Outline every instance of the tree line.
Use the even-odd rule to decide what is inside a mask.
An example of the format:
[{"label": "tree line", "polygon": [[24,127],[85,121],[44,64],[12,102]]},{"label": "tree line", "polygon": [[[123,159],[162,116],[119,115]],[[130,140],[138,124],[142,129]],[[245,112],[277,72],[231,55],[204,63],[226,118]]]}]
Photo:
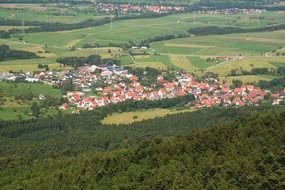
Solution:
[{"label": "tree line", "polygon": [[229,74],[228,76],[234,76],[251,75],[271,75],[279,77],[285,77],[285,67],[279,67],[275,69],[261,68],[252,68],[250,71],[241,69],[232,69]]},{"label": "tree line", "polygon": [[86,64],[93,65],[98,65],[96,66],[103,65],[120,65],[121,63],[121,61],[119,60],[109,58],[101,59],[103,58],[99,55],[91,55],[87,57],[68,57],[58,58],[57,61],[59,63],[65,65],[71,66],[75,68],[83,66]]},{"label": "tree line", "polygon": [[25,59],[38,58],[38,56],[34,53],[25,51],[17,50],[13,50],[9,48],[10,47],[4,44],[3,44],[1,45],[0,46],[0,61],[10,60],[15,59]]},{"label": "tree line", "polygon": [[227,34],[238,33],[242,33],[261,32],[267,32],[272,31],[285,29],[285,24],[279,24],[281,25],[272,26],[268,26],[260,28],[251,28],[245,29],[247,28],[228,27],[220,27],[216,26],[202,27],[192,28],[188,30],[189,33],[197,36],[208,35],[216,35]]}]

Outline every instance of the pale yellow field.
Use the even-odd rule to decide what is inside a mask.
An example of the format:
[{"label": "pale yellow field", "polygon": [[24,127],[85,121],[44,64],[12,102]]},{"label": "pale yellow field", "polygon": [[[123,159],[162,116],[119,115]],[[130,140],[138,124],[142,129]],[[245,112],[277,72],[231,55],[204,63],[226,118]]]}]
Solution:
[{"label": "pale yellow field", "polygon": [[184,70],[189,72],[193,72],[198,69],[198,68],[194,66],[190,63],[189,63],[188,59],[183,56],[177,56],[171,55],[170,57],[170,61],[171,61],[173,65],[175,65],[180,68],[184,69]]},{"label": "pale yellow field", "polygon": [[[165,117],[163,116],[174,114],[186,112],[192,112],[197,110],[191,109],[176,110],[170,109],[154,109],[152,110],[148,110],[131,112],[117,113],[111,115],[103,119],[102,122],[104,124],[128,124],[144,120],[153,119],[157,117]],[[138,117],[136,118],[133,117]]]}]

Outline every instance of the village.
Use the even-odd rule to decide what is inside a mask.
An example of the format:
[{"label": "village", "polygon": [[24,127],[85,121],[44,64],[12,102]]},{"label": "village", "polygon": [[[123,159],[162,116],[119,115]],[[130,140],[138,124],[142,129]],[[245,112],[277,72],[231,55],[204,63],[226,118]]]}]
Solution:
[{"label": "village", "polygon": [[202,10],[196,11],[193,13],[199,14],[203,14],[220,15],[228,15],[245,14],[249,15],[254,14],[260,14],[264,12],[265,12],[265,10],[259,9],[249,9],[243,8],[245,9],[235,8],[229,8],[225,9],[221,9],[207,10]]},{"label": "village", "polygon": [[135,12],[139,13],[143,12],[154,13],[164,13],[177,12],[181,12],[185,11],[185,7],[181,6],[167,6],[159,5],[161,6],[151,5],[138,5],[124,4],[120,4],[102,3],[97,3],[99,4],[95,4],[95,5],[98,10],[99,11],[110,12],[115,11],[119,11],[122,13],[126,13]]},{"label": "village", "polygon": [[233,88],[227,84],[221,84],[216,78],[207,78],[204,80],[198,80],[191,74],[180,71],[166,71],[173,72],[174,77],[172,81],[166,80],[163,75],[158,75],[154,83],[148,85],[144,85],[140,82],[139,77],[131,73],[123,67],[114,65],[99,66],[93,65],[86,65],[75,70],[63,71],[44,71],[36,73],[25,73],[21,74],[9,73],[0,73],[0,80],[13,82],[17,81],[34,82],[60,87],[68,82],[72,85],[72,90],[66,92],[64,96],[68,101],[58,108],[65,110],[72,108],[78,111],[79,109],[89,110],[93,110],[99,107],[105,106],[122,102],[129,100],[138,101],[146,100],[153,101],[169,98],[182,97],[188,95],[192,95],[196,98],[194,102],[189,102],[189,106],[194,109],[208,108],[218,106],[246,106],[244,105],[258,106],[265,100],[272,99],[272,105],[278,105],[285,100],[285,89],[279,93],[272,93],[268,90],[261,89],[252,85],[243,85],[237,88]]},{"label": "village", "polygon": [[[160,14],[167,13],[176,13],[183,12],[187,11],[187,8],[183,6],[169,6],[159,5],[161,6],[153,5],[141,5],[121,4],[101,3],[95,4],[95,5],[98,11],[109,12],[118,11],[121,13],[128,13],[135,12],[140,13],[144,12],[149,13],[156,13]],[[194,11],[195,14],[202,14],[221,15],[226,15],[247,14],[249,15],[254,14],[260,14],[264,12],[266,10],[258,9],[237,8],[227,8],[223,9],[209,9],[211,10],[206,9],[197,11]]]}]

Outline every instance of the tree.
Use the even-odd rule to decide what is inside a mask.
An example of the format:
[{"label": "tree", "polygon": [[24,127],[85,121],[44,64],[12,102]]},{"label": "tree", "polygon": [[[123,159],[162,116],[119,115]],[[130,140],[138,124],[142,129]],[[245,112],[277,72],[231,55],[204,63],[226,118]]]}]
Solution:
[{"label": "tree", "polygon": [[234,80],[232,81],[232,85],[234,88],[238,88],[242,86],[243,84],[244,83],[240,80]]},{"label": "tree", "polygon": [[32,114],[34,117],[38,117],[40,114],[40,109],[37,103],[38,102],[33,102],[31,108]]},{"label": "tree", "polygon": [[68,79],[64,81],[63,80],[62,87],[63,92],[65,92],[73,90],[73,84],[71,79]]}]

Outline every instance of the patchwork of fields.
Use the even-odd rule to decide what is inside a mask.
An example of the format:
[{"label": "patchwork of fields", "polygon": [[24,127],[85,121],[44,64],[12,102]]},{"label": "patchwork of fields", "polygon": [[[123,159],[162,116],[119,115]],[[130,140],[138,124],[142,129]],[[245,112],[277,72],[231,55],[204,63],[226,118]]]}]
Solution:
[{"label": "patchwork of fields", "polygon": [[159,53],[164,54],[174,54],[206,56],[258,56],[263,55],[267,52],[274,50],[281,46],[281,47],[285,46],[285,30],[281,30],[283,31],[265,32],[256,33],[238,34],[222,35],[206,36],[185,38],[177,39],[154,43],[150,46],[154,49]]},{"label": "patchwork of fields", "polygon": [[[87,42],[91,41],[95,41],[101,45],[107,45],[111,43],[120,44],[130,41],[136,42],[142,40],[164,35],[175,34],[186,34],[189,28],[193,28],[207,26],[226,26],[246,28],[257,28],[267,26],[271,21],[277,24],[281,24],[285,23],[285,14],[281,14],[276,12],[265,12],[260,15],[265,17],[264,19],[260,19],[251,15],[230,15],[226,16],[218,15],[183,14],[176,14],[158,18],[138,19],[118,21],[114,22],[111,24],[106,24],[101,26],[60,32],[44,32],[28,34],[25,38],[25,41],[40,44],[47,44],[53,46],[69,47],[72,45],[78,47],[80,47]],[[196,51],[195,46],[192,50],[188,49],[187,53]]]},{"label": "patchwork of fields", "polygon": [[[24,36],[25,44],[16,35],[10,39],[0,39],[0,43],[9,45],[13,49],[35,52],[42,58],[26,60],[14,60],[1,62],[0,67],[0,71],[33,71],[38,70],[38,64],[47,64],[50,69],[71,69],[68,67],[61,67],[56,62],[57,57],[78,56],[88,56],[94,54],[98,54],[105,58],[116,58],[122,60],[123,65],[134,65],[140,67],[151,67],[166,70],[167,68],[182,69],[199,75],[205,72],[213,72],[219,74],[220,77],[224,77],[233,69],[241,68],[247,70],[258,67],[273,68],[285,65],[285,57],[272,57],[271,52],[281,47],[285,47],[285,30],[270,32],[204,36],[197,36],[170,40],[152,43],[150,46],[155,55],[139,56],[134,56],[132,60],[130,56],[122,56],[122,49],[118,48],[108,48],[80,49],[81,46],[89,42],[95,42],[101,45],[118,44],[126,43],[130,41],[137,42],[154,37],[172,34],[187,34],[187,30],[191,28],[213,26],[226,26],[246,28],[255,28],[268,26],[273,23],[278,24],[285,24],[285,11],[266,11],[257,16],[256,14],[249,15],[245,14],[227,15],[216,15],[185,13],[186,14],[174,14],[162,17],[116,21],[111,24],[106,24],[101,26],[55,32],[47,32],[29,33]],[[105,16],[95,16],[91,14],[79,12],[72,15],[63,13],[69,9],[61,9],[52,5],[47,7],[43,7],[39,5],[29,5],[23,4],[21,9],[16,9],[11,5],[2,4],[0,10],[0,18],[7,20],[21,20],[45,22],[75,23],[88,19],[100,19]],[[222,56],[232,57],[232,59],[221,63],[206,60],[210,57],[215,57]],[[8,30],[14,28],[22,28],[18,26],[0,26],[0,30]],[[73,46],[78,47],[75,51],[69,51]],[[63,14],[56,14],[61,10]],[[282,53],[283,49],[277,51]]]}]

